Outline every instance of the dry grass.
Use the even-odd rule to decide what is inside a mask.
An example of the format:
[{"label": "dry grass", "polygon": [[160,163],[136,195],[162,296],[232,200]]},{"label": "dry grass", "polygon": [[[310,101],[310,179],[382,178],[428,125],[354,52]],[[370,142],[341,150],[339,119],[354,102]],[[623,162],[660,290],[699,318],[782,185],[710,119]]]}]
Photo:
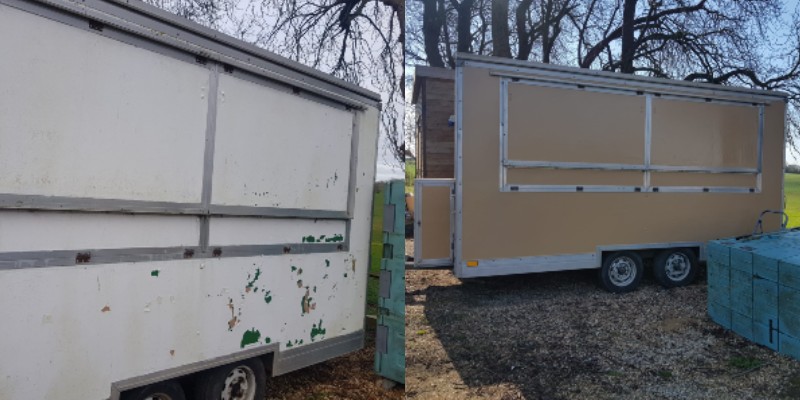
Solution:
[{"label": "dry grass", "polygon": [[608,293],[597,287],[595,271],[562,272],[475,280],[464,283],[455,278],[449,270],[408,270],[407,275],[407,350],[407,399],[800,399],[800,363],[749,342],[711,322],[706,313],[706,281],[702,279],[688,287],[665,290],[646,277],[640,290],[622,296]]},{"label": "dry grass", "polygon": [[374,345],[374,331],[370,330],[367,334],[366,347],[357,352],[281,376],[270,379],[267,386],[267,400],[386,400],[402,399],[404,395],[402,385],[389,389],[384,388],[384,380],[373,371],[375,350]]}]

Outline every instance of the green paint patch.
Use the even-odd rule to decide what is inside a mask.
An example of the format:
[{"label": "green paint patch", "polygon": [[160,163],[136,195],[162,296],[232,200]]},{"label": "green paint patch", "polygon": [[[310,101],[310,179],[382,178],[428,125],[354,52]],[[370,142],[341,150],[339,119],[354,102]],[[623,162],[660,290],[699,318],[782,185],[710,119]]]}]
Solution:
[{"label": "green paint patch", "polygon": [[311,341],[314,342],[316,337],[319,336],[324,336],[326,333],[326,329],[322,327],[322,323],[323,323],[322,319],[320,319],[319,324],[313,324],[312,327],[310,334]]},{"label": "green paint patch", "polygon": [[344,277],[347,278],[348,276],[348,274],[346,273],[344,273]]},{"label": "green paint patch", "polygon": [[330,267],[330,260],[326,259],[325,260],[326,267]]},{"label": "green paint patch", "polygon": [[269,304],[272,300],[271,291],[266,291],[264,297],[264,299],[265,303]]},{"label": "green paint patch", "polygon": [[261,332],[253,328],[253,329],[245,331],[242,338],[241,342],[240,347],[243,348],[248,345],[254,344],[258,342],[261,336]]},{"label": "green paint patch", "polygon": [[335,234],[335,235],[331,237],[324,240],[327,243],[333,243],[345,241],[343,235],[339,234]]},{"label": "green paint patch", "polygon": [[292,348],[293,346],[293,344],[290,340],[288,343],[287,341],[286,348]]},{"label": "green paint patch", "polygon": [[294,272],[298,269],[297,268],[296,266],[291,266],[291,271]]},{"label": "green paint patch", "polygon": [[[261,273],[260,268],[257,268],[255,274],[255,275],[252,280],[249,281],[245,289],[248,292],[254,288],[255,281],[256,282],[259,278]],[[250,276],[248,273],[248,278],[249,280]],[[257,290],[257,289],[258,288],[254,289]]]},{"label": "green paint patch", "polygon": [[264,340],[264,344],[268,344],[271,343],[271,338],[269,337],[265,337]]},{"label": "green paint patch", "polygon": [[158,277],[160,272],[159,270],[152,270],[150,274],[150,275],[154,277]]},{"label": "green paint patch", "polygon": [[302,237],[302,242],[305,243],[315,243],[315,238],[313,235],[310,235]]}]

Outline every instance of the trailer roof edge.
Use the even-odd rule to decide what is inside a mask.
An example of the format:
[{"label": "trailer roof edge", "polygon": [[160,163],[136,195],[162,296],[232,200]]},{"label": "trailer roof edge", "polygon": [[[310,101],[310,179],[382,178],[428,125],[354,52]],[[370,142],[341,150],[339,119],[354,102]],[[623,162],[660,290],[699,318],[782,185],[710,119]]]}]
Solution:
[{"label": "trailer roof edge", "polygon": [[513,67],[531,70],[542,70],[575,74],[589,77],[609,79],[630,82],[636,82],[665,85],[707,90],[718,92],[725,92],[729,94],[750,95],[772,97],[778,100],[787,100],[789,95],[784,92],[772,90],[756,89],[699,82],[695,82],[673,79],[650,77],[582,68],[578,67],[519,60],[497,57],[477,55],[465,53],[456,53],[457,64],[470,61],[502,66]]},{"label": "trailer roof edge", "polygon": [[[353,95],[357,95],[375,102],[380,106],[381,98],[380,94],[366,89],[269,51],[187,19],[139,0],[101,0],[104,2],[123,8],[185,31],[222,46],[229,47],[257,58],[267,63],[275,65],[328,84]],[[75,7],[103,12],[90,4],[95,1],[89,0],[25,0],[30,2],[59,8],[65,11],[92,18],[88,14],[75,11]],[[187,42],[186,37],[178,39]]]}]

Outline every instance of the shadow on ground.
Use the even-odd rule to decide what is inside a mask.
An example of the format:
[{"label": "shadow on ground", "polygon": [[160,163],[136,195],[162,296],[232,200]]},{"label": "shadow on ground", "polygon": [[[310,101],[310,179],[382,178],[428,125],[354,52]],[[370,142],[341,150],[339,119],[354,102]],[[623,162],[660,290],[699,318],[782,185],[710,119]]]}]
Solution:
[{"label": "shadow on ground", "polygon": [[[725,393],[739,394],[734,398],[748,398],[762,390],[763,398],[776,398],[776,388],[764,385],[735,383],[741,371],[730,366],[730,359],[741,356],[764,360],[777,357],[770,352],[753,345],[712,323],[706,316],[704,277],[687,287],[668,290],[659,287],[650,276],[646,276],[639,291],[620,295],[606,292],[597,285],[597,271],[585,270],[468,280],[458,284],[438,286],[434,283],[408,292],[409,305],[424,305],[424,322],[430,326],[432,332],[419,331],[418,335],[433,334],[446,353],[449,362],[438,366],[433,360],[427,368],[435,375],[439,369],[455,368],[471,396],[490,391],[490,387],[514,388],[507,393],[500,391],[487,397],[539,399],[586,398],[705,398]],[[698,276],[705,277],[704,269]]]}]

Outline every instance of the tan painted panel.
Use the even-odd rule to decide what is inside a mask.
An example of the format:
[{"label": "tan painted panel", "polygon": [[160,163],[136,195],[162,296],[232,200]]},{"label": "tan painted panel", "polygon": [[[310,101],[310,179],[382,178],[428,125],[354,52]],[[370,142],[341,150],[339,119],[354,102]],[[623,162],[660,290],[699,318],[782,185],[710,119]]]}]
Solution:
[{"label": "tan painted panel", "polygon": [[422,186],[421,200],[422,204],[420,212],[422,234],[421,242],[422,256],[423,260],[432,259],[450,258],[451,253],[450,226],[450,186]]},{"label": "tan painted panel", "polygon": [[509,169],[507,173],[507,183],[510,185],[578,185],[583,186],[594,185],[639,186],[643,186],[643,173],[636,171],[608,171],[586,170],[566,170],[540,169]]},{"label": "tan painted panel", "polygon": [[[505,193],[499,192],[499,142],[497,133],[499,122],[499,95],[491,96],[487,93],[498,93],[499,78],[491,76],[488,69],[465,67],[463,93],[463,176],[462,259],[490,259],[562,254],[593,253],[598,246],[686,241],[701,241],[750,233],[761,209],[781,209],[784,103],[776,102],[765,108],[765,116],[763,192],[759,194],[687,193]],[[766,230],[777,229],[776,221],[769,221]],[[694,144],[691,139],[681,139],[687,148]],[[608,102],[616,101],[617,96],[607,96]]]},{"label": "tan painted panel", "polygon": [[723,174],[701,173],[684,173],[668,172],[659,173],[653,172],[651,175],[651,186],[695,186],[706,187],[719,186],[749,188],[755,188],[757,185],[757,178],[755,174]]},{"label": "tan painted panel", "polygon": [[[644,156],[645,102],[644,96],[599,93],[580,90],[553,88],[511,83],[509,87],[508,113],[509,137],[508,156],[512,160],[643,164]],[[489,93],[498,93],[498,88],[493,88],[480,97],[493,98]],[[499,122],[494,131],[499,137]],[[494,82],[499,87],[499,79]]]},{"label": "tan painted panel", "polygon": [[652,147],[651,160],[653,164],[663,165],[722,167],[757,167],[758,108],[748,105],[729,105],[654,98],[653,102],[652,129]]}]

